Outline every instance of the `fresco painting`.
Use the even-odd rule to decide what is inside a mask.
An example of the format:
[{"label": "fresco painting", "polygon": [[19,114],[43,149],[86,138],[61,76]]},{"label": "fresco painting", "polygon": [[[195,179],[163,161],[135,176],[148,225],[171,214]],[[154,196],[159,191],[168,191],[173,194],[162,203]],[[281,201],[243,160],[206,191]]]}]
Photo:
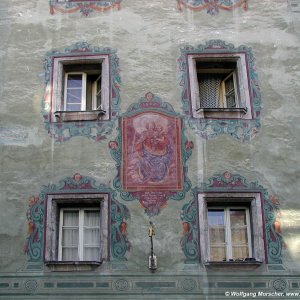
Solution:
[{"label": "fresco painting", "polygon": [[129,191],[137,191],[141,190],[146,191],[176,191],[182,189],[183,181],[183,175],[181,159],[181,118],[169,116],[159,112],[145,112],[134,116],[122,119],[122,125],[123,139],[122,143],[123,147],[122,160],[122,185],[124,190]]}]

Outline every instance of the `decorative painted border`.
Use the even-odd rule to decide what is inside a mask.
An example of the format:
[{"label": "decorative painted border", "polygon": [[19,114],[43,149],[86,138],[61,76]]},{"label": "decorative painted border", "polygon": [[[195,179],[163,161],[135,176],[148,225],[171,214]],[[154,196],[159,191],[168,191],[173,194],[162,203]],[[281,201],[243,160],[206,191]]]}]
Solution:
[{"label": "decorative painted border", "polygon": [[[181,95],[183,112],[187,116],[186,121],[190,128],[194,130],[195,133],[205,139],[209,139],[214,138],[221,134],[227,134],[237,140],[242,142],[252,139],[258,132],[260,128],[261,100],[261,96],[258,81],[258,77],[255,68],[255,59],[252,52],[252,49],[243,45],[236,48],[232,45],[220,40],[210,40],[204,45],[198,45],[197,47],[187,46],[181,49],[181,55],[178,61],[181,74],[181,79],[180,84],[182,87],[182,91]],[[205,54],[213,54],[230,53],[244,53],[246,57],[250,93],[252,101],[252,119],[217,119],[193,118],[191,110],[191,102],[190,87],[188,71],[188,55]]]},{"label": "decorative painted border", "polygon": [[263,211],[266,249],[267,260],[268,264],[282,264],[281,257],[282,249],[285,245],[281,233],[281,227],[280,219],[281,215],[279,206],[281,206],[277,197],[269,194],[267,190],[257,182],[248,182],[243,176],[226,172],[222,174],[215,175],[208,179],[208,183],[203,183],[199,188],[195,188],[192,190],[193,198],[190,202],[184,205],[181,212],[181,219],[183,223],[183,236],[181,242],[182,250],[189,261],[198,261],[200,256],[199,243],[198,208],[198,193],[219,192],[238,192],[242,193],[249,192],[254,193],[252,192],[260,193],[262,201],[262,207]]},{"label": "decorative painted border", "polygon": [[63,1],[53,0],[49,0],[50,9],[50,13],[53,14],[56,12],[65,13],[73,13],[79,11],[80,11],[81,15],[86,17],[88,16],[93,12],[102,12],[116,8],[118,10],[122,9],[121,8],[121,4],[122,0],[92,0],[94,1],[88,0],[67,0]]},{"label": "decorative painted border", "polygon": [[248,0],[177,0],[177,8],[181,11],[183,7],[187,8],[194,11],[201,11],[206,9],[207,13],[211,15],[215,15],[219,14],[219,10],[231,11],[232,10],[236,8],[241,7],[246,11],[248,8]]},{"label": "decorative painted border", "polygon": [[[188,168],[187,165],[187,161],[191,154],[193,147],[193,141],[188,141],[184,134],[184,127],[181,131],[181,152],[183,168],[183,189],[180,191],[166,191],[162,192],[161,196],[151,194],[151,196],[157,196],[158,199],[155,206],[147,206],[143,203],[142,198],[144,195],[142,191],[132,192],[122,190],[121,175],[122,144],[122,135],[121,128],[118,127],[119,133],[115,141],[111,141],[109,144],[111,154],[116,163],[116,166],[118,173],[114,180],[113,184],[114,188],[120,192],[120,195],[123,200],[128,201],[139,200],[140,204],[145,208],[145,213],[149,216],[154,216],[159,214],[161,209],[167,205],[167,200],[169,199],[178,201],[183,199],[187,191],[189,191],[191,187],[191,183],[187,175]],[[138,102],[131,104],[127,110],[122,116],[123,117],[132,116],[139,113],[147,111],[156,112],[161,112],[168,115],[180,117],[180,115],[174,111],[173,107],[168,103],[161,100],[158,96],[154,95],[149,91],[144,97],[140,98]]]},{"label": "decorative painted border", "polygon": [[49,194],[57,194],[92,193],[97,193],[108,194],[110,216],[110,256],[115,259],[125,259],[126,250],[127,252],[130,248],[130,244],[126,236],[126,229],[127,227],[126,220],[130,217],[129,212],[125,205],[121,204],[115,199],[116,195],[116,192],[102,184],[97,185],[94,179],[82,176],[77,173],[72,177],[68,177],[59,181],[57,185],[51,184],[47,186],[43,186],[39,196],[33,196],[29,198],[29,208],[27,212],[28,228],[28,235],[24,247],[24,251],[28,256],[29,262],[37,262],[42,261],[44,248],[44,227],[45,207],[46,199]]},{"label": "decorative painted border", "polygon": [[[300,278],[299,274],[270,274],[255,272],[251,273],[247,272],[229,272],[223,271],[219,273],[211,272],[200,272],[197,274],[191,274],[191,272],[176,272],[175,274],[167,275],[158,273],[150,278],[147,274],[115,274],[111,275],[94,273],[88,273],[78,272],[71,276],[61,273],[52,274],[48,272],[43,274],[36,273],[12,275],[12,273],[1,273],[1,298],[6,300],[27,299],[74,299],[78,298],[95,299],[130,299],[134,300],[147,299],[232,299],[248,299],[252,298],[263,299],[299,299]],[[225,297],[227,291],[231,291],[235,293],[235,297]]]},{"label": "decorative painted border", "polygon": [[[116,50],[109,48],[102,48],[96,47],[92,48],[87,42],[79,42],[74,45],[65,49],[64,51],[53,50],[47,54],[44,65],[45,73],[45,93],[42,105],[42,113],[44,120],[45,127],[49,134],[58,142],[64,142],[75,136],[85,136],[97,142],[99,142],[106,138],[113,131],[114,122],[118,117],[120,109],[120,95],[119,90],[121,82],[119,71],[119,66],[118,64],[119,60],[116,54]],[[53,60],[58,57],[85,56],[92,55],[90,54],[107,55],[109,58],[110,94],[110,109],[111,111],[109,120],[99,121],[91,121],[59,122],[51,122],[51,95],[53,64]]]}]

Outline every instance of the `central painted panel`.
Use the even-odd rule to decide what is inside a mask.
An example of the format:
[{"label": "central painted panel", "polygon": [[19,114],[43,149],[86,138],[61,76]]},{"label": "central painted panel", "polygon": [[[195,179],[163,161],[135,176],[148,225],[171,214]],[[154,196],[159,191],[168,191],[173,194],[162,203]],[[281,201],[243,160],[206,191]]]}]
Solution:
[{"label": "central painted panel", "polygon": [[122,182],[123,190],[132,191],[156,191],[183,190],[183,174],[181,158],[181,119],[178,117],[173,117],[160,112],[152,111],[147,111],[128,117],[122,118],[122,143],[123,147],[122,156]]}]

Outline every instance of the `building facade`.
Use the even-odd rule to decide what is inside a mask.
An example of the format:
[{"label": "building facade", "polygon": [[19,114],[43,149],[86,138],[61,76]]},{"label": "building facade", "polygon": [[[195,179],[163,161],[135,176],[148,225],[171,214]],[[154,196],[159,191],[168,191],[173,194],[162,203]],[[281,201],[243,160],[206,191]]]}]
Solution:
[{"label": "building facade", "polygon": [[299,129],[300,66],[299,62],[300,0],[181,0],[163,1],[101,0],[3,0],[0,5],[1,42],[0,103],[1,191],[0,228],[0,299],[195,299],[275,298],[296,299],[300,296],[299,205],[297,198],[299,167]]}]

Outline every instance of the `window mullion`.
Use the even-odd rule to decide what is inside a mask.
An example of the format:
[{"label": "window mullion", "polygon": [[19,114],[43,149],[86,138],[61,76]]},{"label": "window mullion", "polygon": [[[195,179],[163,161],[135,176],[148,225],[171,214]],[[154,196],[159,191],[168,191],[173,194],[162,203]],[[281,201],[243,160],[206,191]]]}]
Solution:
[{"label": "window mullion", "polygon": [[249,209],[246,209],[246,218],[247,234],[247,239],[248,245],[249,257],[252,257],[252,244],[251,239],[250,222],[250,218]]},{"label": "window mullion", "polygon": [[230,209],[228,208],[226,208],[224,209],[225,213],[225,220],[226,230],[225,228],[226,236],[226,251],[227,259],[232,259],[232,247],[231,234],[231,230],[230,213]]},{"label": "window mullion", "polygon": [[79,241],[78,250],[79,260],[82,261],[83,259],[83,251],[84,233],[84,209],[80,209],[79,212]]},{"label": "window mullion", "polygon": [[82,86],[81,103],[81,110],[84,111],[86,110],[86,91],[87,79],[87,75],[86,73],[82,73]]},{"label": "window mullion", "polygon": [[62,235],[63,229],[62,231],[63,222],[64,212],[62,208],[60,211],[59,228],[59,239],[58,256],[58,260],[61,261],[62,259]]}]

